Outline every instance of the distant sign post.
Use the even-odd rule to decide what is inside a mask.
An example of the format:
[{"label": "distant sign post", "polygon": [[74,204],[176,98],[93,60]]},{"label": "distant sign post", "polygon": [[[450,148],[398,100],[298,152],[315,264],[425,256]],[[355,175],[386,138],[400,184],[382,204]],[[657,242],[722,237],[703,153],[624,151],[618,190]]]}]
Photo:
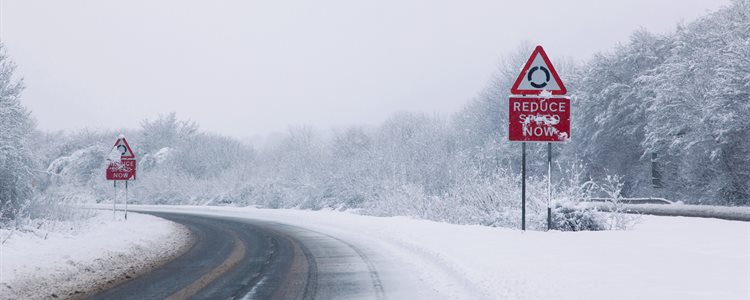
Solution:
[{"label": "distant sign post", "polygon": [[551,213],[551,142],[567,142],[570,138],[570,116],[571,106],[570,99],[565,96],[567,90],[547,55],[542,46],[536,46],[523,68],[511,89],[511,94],[508,107],[509,113],[509,125],[508,136],[509,140],[522,142],[522,197],[521,228],[525,231],[525,213],[526,191],[525,187],[526,173],[526,142],[548,142],[548,177],[547,226],[548,230],[552,228]]},{"label": "distant sign post", "polygon": [[116,211],[117,185],[117,181],[125,181],[125,218],[127,221],[128,181],[136,180],[136,161],[134,153],[130,147],[125,137],[121,135],[117,140],[112,149],[112,151],[117,151],[120,155],[119,161],[110,161],[110,162],[106,170],[106,179],[114,181],[115,198],[113,200],[113,215]]}]

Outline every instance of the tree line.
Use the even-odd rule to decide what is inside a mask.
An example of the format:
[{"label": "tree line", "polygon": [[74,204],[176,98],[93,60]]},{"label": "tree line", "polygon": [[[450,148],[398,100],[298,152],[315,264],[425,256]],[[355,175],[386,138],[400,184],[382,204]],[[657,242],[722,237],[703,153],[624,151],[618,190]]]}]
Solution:
[{"label": "tree line", "polygon": [[[350,209],[374,215],[408,215],[441,221],[515,227],[520,203],[520,144],[507,142],[508,92],[532,48],[523,45],[503,59],[490,83],[459,111],[448,117],[411,112],[396,113],[378,126],[355,126],[325,130],[304,126],[292,126],[285,132],[267,137],[263,143],[252,144],[218,134],[201,131],[197,123],[180,119],[173,113],[143,121],[138,129],[53,133],[36,131],[31,115],[20,103],[23,81],[13,79],[14,63],[0,50],[0,219],[11,220],[23,212],[30,214],[37,203],[63,198],[75,201],[110,201],[112,187],[104,179],[105,159],[114,138],[124,130],[139,159],[138,181],[133,184],[131,200],[142,203],[220,205],[256,205],[275,208]],[[682,24],[669,34],[654,34],[643,30],[633,33],[630,40],[583,63],[555,61],[572,97],[572,141],[554,146],[553,186],[557,211],[575,213],[574,204],[589,197],[610,195],[614,185],[618,197],[660,197],[692,204],[749,205],[750,190],[750,3],[742,0],[687,24]],[[531,225],[543,226],[546,210],[546,144],[533,144],[529,146],[529,206]]]}]

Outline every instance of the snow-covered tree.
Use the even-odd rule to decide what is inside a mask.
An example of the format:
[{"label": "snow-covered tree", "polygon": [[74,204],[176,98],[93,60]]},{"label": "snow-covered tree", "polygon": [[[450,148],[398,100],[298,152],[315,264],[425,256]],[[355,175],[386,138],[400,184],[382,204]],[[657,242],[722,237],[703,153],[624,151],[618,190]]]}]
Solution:
[{"label": "snow-covered tree", "polygon": [[750,200],[750,140],[747,135],[750,130],[750,18],[750,1],[736,1],[729,7],[718,11],[685,26],[681,26],[669,41],[670,55],[665,61],[642,76],[638,82],[645,87],[642,95],[648,103],[646,129],[643,145],[649,151],[663,153],[662,163],[667,167],[666,183],[672,185],[673,192],[680,197],[696,198],[691,201],[740,204]]},{"label": "snow-covered tree", "polygon": [[32,196],[33,190],[32,184],[34,176],[33,172],[34,168],[32,155],[28,146],[28,139],[34,127],[34,123],[30,117],[30,113],[22,106],[20,97],[24,86],[22,80],[14,78],[15,65],[9,58],[3,46],[0,42],[0,221],[14,218],[22,204]]},{"label": "snow-covered tree", "polygon": [[465,163],[473,164],[485,174],[488,175],[498,170],[503,166],[511,165],[520,160],[520,153],[514,143],[509,143],[507,138],[508,110],[508,97],[511,87],[534,47],[527,43],[520,46],[513,52],[504,58],[488,84],[477,96],[472,99],[458,112],[452,116],[451,125],[454,129],[458,150]]},{"label": "snow-covered tree", "polygon": [[646,102],[639,97],[640,87],[636,79],[642,74],[660,63],[668,53],[669,49],[664,46],[664,39],[643,31],[639,31],[632,35],[630,43],[619,47],[613,53],[599,54],[582,69],[580,81],[576,83],[577,89],[573,90],[574,107],[572,120],[575,133],[574,143],[567,154],[576,155],[588,164],[590,177],[601,177],[608,173],[621,174],[626,180],[625,194],[631,194],[642,192],[636,188],[645,186],[642,181],[649,179],[644,175],[648,164],[643,160],[644,150],[641,145],[644,135]]},{"label": "snow-covered tree", "polygon": [[188,120],[178,120],[175,112],[173,112],[165,115],[159,115],[156,120],[150,121],[147,119],[141,122],[141,132],[142,137],[139,141],[139,150],[133,150],[139,152],[143,152],[143,154],[151,153],[155,153],[165,147],[172,147],[196,134],[198,130],[198,125],[194,121]]}]

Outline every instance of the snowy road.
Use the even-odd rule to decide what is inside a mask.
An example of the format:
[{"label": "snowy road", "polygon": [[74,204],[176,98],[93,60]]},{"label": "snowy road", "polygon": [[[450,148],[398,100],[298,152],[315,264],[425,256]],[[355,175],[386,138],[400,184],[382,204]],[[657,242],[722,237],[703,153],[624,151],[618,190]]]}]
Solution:
[{"label": "snowy road", "polygon": [[377,273],[365,254],[351,244],[327,235],[284,224],[240,218],[179,213],[152,213],[155,215],[184,225],[196,235],[196,242],[188,252],[160,268],[95,296],[94,299],[185,299],[189,298],[206,299],[329,299],[333,298],[348,299],[384,299],[383,288]]}]

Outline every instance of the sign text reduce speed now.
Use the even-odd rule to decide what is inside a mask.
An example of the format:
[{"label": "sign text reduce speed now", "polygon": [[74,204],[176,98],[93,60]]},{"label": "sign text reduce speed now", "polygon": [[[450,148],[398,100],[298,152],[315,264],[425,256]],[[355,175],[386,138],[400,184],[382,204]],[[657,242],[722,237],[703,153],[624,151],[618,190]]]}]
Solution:
[{"label": "sign text reduce speed now", "polygon": [[123,159],[120,161],[116,161],[110,163],[106,170],[106,180],[135,180],[136,176],[136,160],[130,159]]},{"label": "sign text reduce speed now", "polygon": [[570,100],[566,98],[535,98],[511,97],[509,101],[509,141],[536,142],[564,142],[570,138],[570,111],[571,109]]}]

